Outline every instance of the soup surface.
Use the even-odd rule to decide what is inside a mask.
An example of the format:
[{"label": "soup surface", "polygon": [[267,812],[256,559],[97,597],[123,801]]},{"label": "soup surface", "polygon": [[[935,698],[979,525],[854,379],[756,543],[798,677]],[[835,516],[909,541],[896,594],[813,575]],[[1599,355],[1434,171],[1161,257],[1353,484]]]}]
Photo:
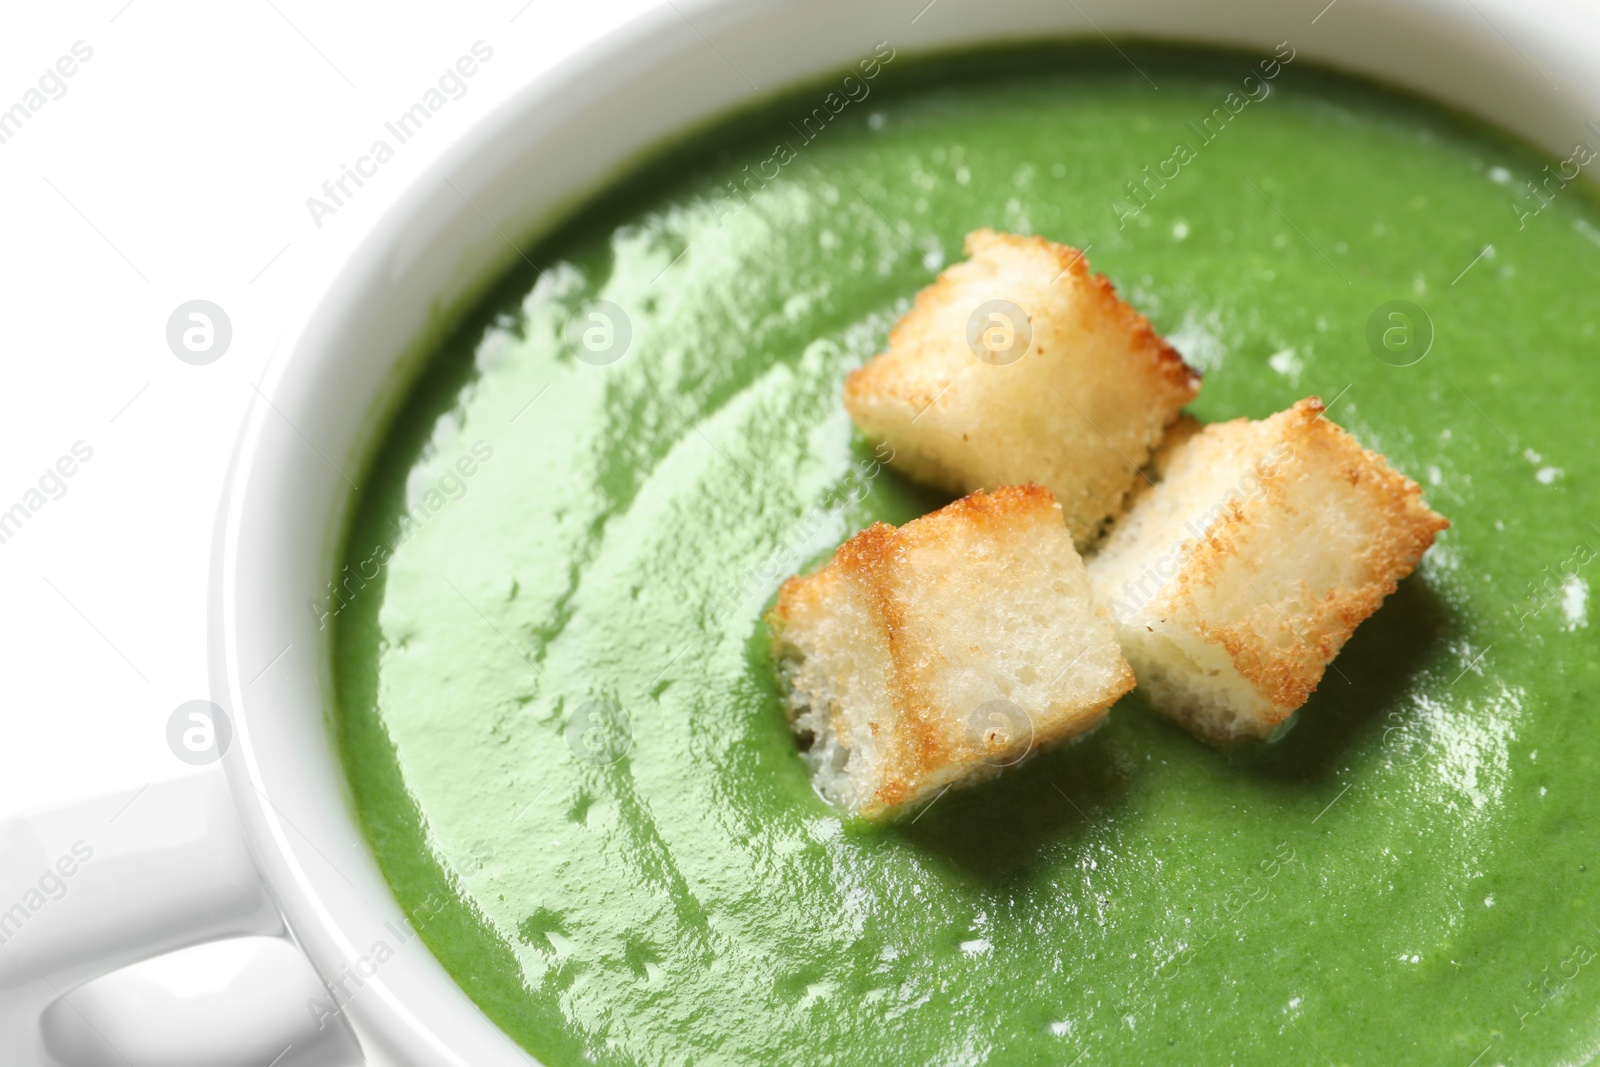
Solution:
[{"label": "soup surface", "polygon": [[[427,946],[498,1025],[548,1064],[774,1063],[1538,1063],[1589,1060],[1600,1041],[1600,908],[1596,908],[1600,656],[1588,598],[1600,536],[1593,406],[1600,389],[1600,209],[1588,190],[1549,179],[1560,165],[1448,111],[1314,69],[1294,56],[1193,54],[1131,48],[1012,52],[918,63],[882,48],[876,64],[715,128],[611,190],[537,247],[440,346],[365,476],[347,547],[346,595],[333,602],[339,737],[355,802],[375,855]],[[980,225],[1075,243],[1207,376],[1194,412],[1206,420],[1263,416],[1318,393],[1338,421],[1416,480],[1455,525],[1342,654],[1290,733],[1274,745],[1219,752],[1125,698],[1098,733],[887,828],[844,822],[814,794],[781,712],[760,618],[780,582],[874,519],[900,523],[944,502],[878,466],[840,408],[843,375],[882,348],[889,325]]]}]

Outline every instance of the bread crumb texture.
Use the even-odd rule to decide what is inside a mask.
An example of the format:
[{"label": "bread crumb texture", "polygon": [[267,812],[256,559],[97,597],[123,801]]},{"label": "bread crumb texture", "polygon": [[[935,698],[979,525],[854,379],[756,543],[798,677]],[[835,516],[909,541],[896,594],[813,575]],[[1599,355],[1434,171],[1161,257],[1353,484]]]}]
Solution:
[{"label": "bread crumb texture", "polygon": [[1095,610],[1085,569],[1062,522],[1060,507],[1047,490],[1033,485],[977,492],[899,528],[879,522],[851,538],[821,570],[786,581],[768,618],[774,654],[788,692],[787,712],[821,796],[850,812],[876,819],[907,810],[954,784],[970,783],[1094,726],[1135,681],[1108,621]]},{"label": "bread crumb texture", "polygon": [[1066,245],[982,229],[967,235],[967,259],[952,266],[917,296],[913,306],[891,331],[887,350],[850,375],[843,395],[846,408],[866,437],[893,446],[896,465],[914,479],[957,493],[1033,482],[1054,492],[1077,547],[1087,546],[1121,505],[1166,427],[1198,392],[1199,376],[1102,275],[1091,274],[1082,252]]},{"label": "bread crumb texture", "polygon": [[1176,424],[1126,508],[1087,567],[1099,603],[1110,613],[1146,701],[1210,741],[1267,736],[1306,701],[1347,639],[1413,569],[1448,521],[1425,506],[1419,487],[1324,417],[1322,402],[1313,397],[1263,421],[1238,420],[1201,427],[1187,420]]}]

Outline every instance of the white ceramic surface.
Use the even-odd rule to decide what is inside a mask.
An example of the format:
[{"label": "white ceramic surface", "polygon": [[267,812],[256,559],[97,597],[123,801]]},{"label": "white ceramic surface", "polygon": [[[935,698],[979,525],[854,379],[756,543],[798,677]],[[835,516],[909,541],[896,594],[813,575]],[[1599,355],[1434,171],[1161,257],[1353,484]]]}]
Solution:
[{"label": "white ceramic surface", "polygon": [[[1265,50],[1288,40],[1304,58],[1372,75],[1451,102],[1563,155],[1600,108],[1600,14],[1592,8],[1524,0],[1326,0],[1092,3],[1088,0],[863,0],[787,3],[722,0],[663,8],[523,90],[446,154],[329,281],[287,337],[238,446],[231,486],[217,529],[211,625],[214,699],[232,712],[237,737],[224,762],[244,837],[287,927],[326,981],[362,975],[342,1010],[373,1062],[491,1066],[531,1062],[463,994],[408,929],[353,821],[337,756],[330,746],[326,636],[309,606],[332,573],[340,533],[379,414],[394,397],[415,342],[494,276],[567,207],[653,147],[732,108],[827,74],[887,41],[903,56],[962,45],[1055,36],[1135,35]],[[176,944],[173,923],[138,924],[130,906],[106,911],[151,943]],[[141,938],[128,935],[93,960],[73,957],[79,968],[125,963]],[[200,895],[203,904],[238,888],[225,880]],[[219,912],[253,915],[245,900]]]}]

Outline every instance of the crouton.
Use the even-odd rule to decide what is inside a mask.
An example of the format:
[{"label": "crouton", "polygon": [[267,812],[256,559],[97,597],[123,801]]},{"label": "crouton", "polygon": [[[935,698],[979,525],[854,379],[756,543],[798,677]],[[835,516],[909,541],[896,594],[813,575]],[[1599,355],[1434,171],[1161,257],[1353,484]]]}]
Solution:
[{"label": "crouton", "polygon": [[788,690],[787,712],[822,797],[852,813],[876,819],[932,798],[949,785],[976,781],[1044,747],[1091,729],[1135,682],[1108,621],[1094,610],[1086,574],[1050,492],[1034,485],[973,494],[899,528],[877,522],[845,543],[830,562],[809,576],[788,579],[768,617],[774,655]]},{"label": "crouton", "polygon": [[1314,396],[1263,421],[1238,420],[1178,431],[1180,438],[1154,467],[1160,481],[1138,487],[1087,568],[1097,599],[1111,614],[1146,701],[1206,740],[1269,736],[1315,691],[1328,665],[1354,631],[1414,568],[1448,521],[1424,505],[1419,487],[1322,416],[1323,406]]},{"label": "crouton", "polygon": [[1142,490],[1163,478],[1173,458],[1189,440],[1205,428],[1205,424],[1185,411],[1168,428],[1162,440],[1153,452],[1147,465],[1129,498],[1130,503]]},{"label": "crouton", "polygon": [[843,403],[864,435],[893,447],[896,465],[912,478],[954,493],[1032,482],[1054,492],[1078,549],[1086,547],[1120,506],[1165,428],[1197,393],[1199,377],[1102,275],[1091,274],[1082,253],[1064,244],[982,230],[966,237],[967,260],[952,266],[918,295],[912,308],[892,329],[887,350],[848,376]]}]

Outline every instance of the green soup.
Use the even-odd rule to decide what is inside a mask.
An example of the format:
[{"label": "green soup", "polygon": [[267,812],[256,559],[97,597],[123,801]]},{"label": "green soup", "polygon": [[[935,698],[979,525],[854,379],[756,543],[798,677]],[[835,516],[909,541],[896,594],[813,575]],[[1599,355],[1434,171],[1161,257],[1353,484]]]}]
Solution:
[{"label": "green soup", "polygon": [[[345,594],[335,601],[338,732],[358,813],[377,859],[428,947],[494,1022],[546,1063],[677,1063],[1533,1063],[1586,1061],[1600,1045],[1600,911],[1595,906],[1597,629],[1588,620],[1600,467],[1592,435],[1600,287],[1600,206],[1546,158],[1448,111],[1279,58],[1177,53],[1128,47],[889,61],[712,130],[605,195],[547,240],[439,348],[366,476],[348,543]],[[843,375],[882,348],[889,325],[983,225],[1075,243],[1207,376],[1194,412],[1207,420],[1271,414],[1312,393],[1333,403],[1330,415],[1416,480],[1455,525],[1347,647],[1289,734],[1274,745],[1220,752],[1195,741],[1128,697],[1097,734],[885,828],[844,821],[815,795],[784,720],[759,618],[780,582],[874,519],[900,523],[944,502],[876,466],[839,403]]]}]

